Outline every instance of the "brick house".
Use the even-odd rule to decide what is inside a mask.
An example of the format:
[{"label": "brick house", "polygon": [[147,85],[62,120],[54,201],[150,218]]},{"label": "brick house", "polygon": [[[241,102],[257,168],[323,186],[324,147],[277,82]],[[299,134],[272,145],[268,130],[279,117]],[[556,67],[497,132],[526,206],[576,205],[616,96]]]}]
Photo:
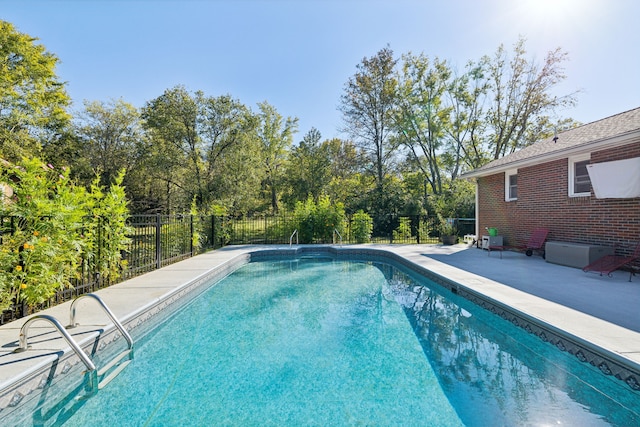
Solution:
[{"label": "brick house", "polygon": [[532,230],[539,227],[550,229],[548,240],[552,240],[596,245],[615,246],[618,254],[628,255],[640,238],[640,107],[557,134],[462,175],[462,178],[473,178],[476,182],[476,236],[486,234],[485,227],[496,227],[506,246],[527,241]]}]

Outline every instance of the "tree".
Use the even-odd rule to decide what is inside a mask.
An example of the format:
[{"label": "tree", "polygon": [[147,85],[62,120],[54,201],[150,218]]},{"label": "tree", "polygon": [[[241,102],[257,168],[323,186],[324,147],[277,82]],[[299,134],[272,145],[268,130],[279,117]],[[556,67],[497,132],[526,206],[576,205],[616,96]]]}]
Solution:
[{"label": "tree", "polygon": [[[552,89],[565,78],[560,65],[567,57],[560,49],[548,53],[543,67],[538,67],[534,61],[525,59],[524,39],[515,44],[513,59],[509,61],[502,45],[494,58],[484,57],[477,63],[469,62],[461,75],[457,75],[446,63],[435,60],[430,65],[425,56],[404,55],[398,102],[398,140],[410,150],[405,167],[405,177],[416,178],[412,173],[417,171],[424,176],[434,195],[439,196],[424,202],[439,211],[445,206],[447,211],[462,210],[468,212],[468,201],[472,188],[458,184],[456,179],[465,168],[476,168],[493,159],[535,142],[553,133],[554,128],[567,128],[575,123],[571,120],[551,120],[549,115],[555,108],[571,105],[575,102],[574,94],[559,97],[552,95]],[[418,186],[415,182],[410,188],[416,194]],[[452,208],[457,204],[466,208]]]},{"label": "tree", "polygon": [[254,136],[245,139],[233,149],[228,150],[222,154],[218,162],[217,171],[215,179],[218,190],[215,199],[215,205],[223,207],[227,215],[238,216],[259,212],[263,212],[269,209],[270,203],[264,200],[262,190],[262,184],[265,180],[265,172],[260,162],[262,155],[260,141]]},{"label": "tree", "polygon": [[330,162],[331,172],[330,174],[332,178],[344,179],[363,171],[363,165],[364,163],[362,153],[358,151],[357,147],[352,141],[344,140],[338,138],[334,138],[323,142],[327,147]]},{"label": "tree", "polygon": [[152,176],[165,183],[167,195],[175,194],[178,198],[172,201],[167,200],[165,209],[175,209],[186,210],[194,197],[200,211],[208,211],[220,190],[219,165],[225,160],[229,161],[228,152],[235,149],[249,138],[255,138],[255,129],[259,120],[243,104],[227,95],[216,97],[205,96],[203,92],[189,93],[184,87],[178,86],[168,90],[161,96],[147,103],[143,109],[142,116],[152,142],[148,163],[148,169]]},{"label": "tree", "polygon": [[352,213],[367,206],[368,195],[374,191],[375,183],[371,176],[364,173],[364,167],[365,163],[363,154],[357,148],[353,142],[336,138],[322,142],[327,148],[329,159],[330,177],[325,190],[332,200],[343,203],[347,212]]},{"label": "tree", "polygon": [[[167,90],[160,96],[146,103],[142,110],[142,117],[151,142],[146,162],[150,180],[158,181],[164,188],[160,190],[158,196],[153,196],[154,189],[150,189],[151,197],[160,197],[158,209],[166,213],[172,212],[176,209],[181,210],[190,205],[194,185],[198,186],[197,177],[202,166],[198,163],[197,142],[197,109],[196,102],[184,87],[178,86]],[[195,166],[196,172],[189,167],[184,165]]]},{"label": "tree", "polygon": [[353,138],[354,142],[367,158],[368,170],[374,181],[374,191],[366,194],[360,201],[366,206],[355,206],[370,212],[374,220],[374,233],[386,232],[389,225],[389,213],[392,208],[396,193],[395,180],[389,178],[395,154],[392,140],[397,104],[398,81],[395,75],[396,60],[391,49],[388,47],[381,50],[371,58],[364,58],[357,68],[356,74],[348,80],[339,107],[346,125],[344,130]]},{"label": "tree", "polygon": [[294,206],[297,201],[304,201],[309,195],[314,203],[318,203],[320,197],[324,192],[330,180],[331,167],[329,154],[329,146],[324,143],[320,143],[321,135],[317,129],[312,128],[298,145],[291,150],[287,167],[286,179],[288,186],[288,193],[286,197],[289,206]]},{"label": "tree", "polygon": [[[251,164],[251,159],[246,157],[248,153],[256,154],[256,132],[260,119],[238,100],[234,99],[229,95],[214,97],[204,97],[202,93],[198,93],[199,114],[198,121],[198,130],[202,146],[202,161],[204,166],[202,183],[204,187],[199,189],[199,197],[201,206],[207,211],[214,200],[218,200],[227,195],[231,195],[233,202],[231,207],[237,207],[239,203],[239,198],[253,192],[257,187],[250,178],[256,176],[248,171],[247,165]],[[230,172],[230,168],[236,169],[236,173],[230,174],[222,173],[224,163],[227,167],[226,172]],[[235,165],[231,164],[232,158],[239,162]],[[252,187],[246,187],[248,183]]]},{"label": "tree", "polygon": [[382,191],[383,181],[393,154],[393,150],[390,143],[390,137],[393,131],[394,114],[396,106],[396,96],[398,83],[395,77],[394,71],[397,61],[393,56],[393,51],[388,47],[381,50],[374,56],[370,58],[364,58],[357,68],[356,74],[347,81],[339,109],[342,113],[346,125],[345,131],[349,133],[358,147],[366,152],[370,160],[372,172],[375,178],[377,187]]},{"label": "tree", "polygon": [[260,121],[260,125],[258,129],[258,140],[260,141],[261,147],[263,166],[265,173],[265,179],[264,184],[269,194],[272,212],[277,213],[279,208],[278,203],[278,194],[284,175],[284,164],[288,153],[287,151],[292,143],[294,133],[297,131],[298,119],[290,117],[284,118],[278,113],[276,109],[265,101],[258,104],[260,111],[259,115]]},{"label": "tree", "polygon": [[408,54],[403,56],[403,70],[398,99],[399,108],[396,118],[396,126],[400,143],[408,148],[409,152],[410,162],[418,168],[431,188],[431,193],[438,194],[442,193],[442,156],[445,146],[451,108],[446,102],[445,95],[448,89],[451,71],[446,62],[436,59],[432,62],[425,56]]},{"label": "tree", "polygon": [[86,168],[87,178],[91,179],[97,175],[101,177],[100,185],[105,186],[110,185],[122,171],[128,172],[133,170],[138,163],[140,155],[143,150],[144,135],[139,112],[134,106],[120,99],[107,102],[95,101],[85,101],[83,110],[76,121],[76,132],[82,147],[82,158]]},{"label": "tree", "polygon": [[478,168],[489,161],[489,155],[483,146],[483,138],[485,126],[483,119],[483,105],[486,98],[488,87],[481,65],[470,61],[466,67],[466,71],[460,75],[454,75],[448,88],[447,95],[451,107],[449,119],[449,125],[446,130],[452,141],[452,145],[449,152],[452,167],[451,174],[452,179],[456,179],[459,173],[465,166],[472,169]]},{"label": "tree", "polygon": [[37,39],[17,31],[12,24],[0,20],[0,155],[9,160],[16,160],[39,153],[45,141],[51,143],[63,135],[70,118],[66,110],[70,102],[63,83],[58,80],[54,70],[58,60],[56,56],[46,51],[43,46],[35,43]]},{"label": "tree", "polygon": [[[513,57],[509,57],[503,45],[498,48],[493,58],[485,57],[483,59],[492,99],[486,117],[488,136],[488,144],[494,160],[540,139],[541,135],[539,127],[537,132],[532,132],[533,126],[551,122],[545,115],[557,108],[572,106],[576,103],[575,92],[564,96],[555,96],[550,92],[566,78],[561,64],[567,60],[567,54],[558,48],[548,53],[541,67],[533,60],[526,59],[525,38],[520,38],[513,48]],[[543,125],[542,136],[554,131]]]}]

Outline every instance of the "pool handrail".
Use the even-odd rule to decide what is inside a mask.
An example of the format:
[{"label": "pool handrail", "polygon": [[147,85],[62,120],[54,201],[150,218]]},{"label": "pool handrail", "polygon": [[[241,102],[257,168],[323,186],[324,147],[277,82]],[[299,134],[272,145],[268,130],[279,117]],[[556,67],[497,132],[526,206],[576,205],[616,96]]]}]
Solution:
[{"label": "pool handrail", "polygon": [[128,349],[133,351],[133,341],[130,335],[126,330],[123,325],[119,322],[113,313],[99,296],[93,293],[89,293],[80,296],[73,300],[70,307],[70,322],[66,329],[74,328],[79,324],[75,322],[76,314],[76,305],[79,300],[88,297],[93,299],[97,301],[98,303],[109,317],[128,343]]},{"label": "pool handrail", "polygon": [[[76,305],[79,300],[86,297],[92,298],[98,303],[113,322],[116,327],[121,333],[127,342],[127,349],[119,354],[97,372],[97,376],[100,380],[97,385],[98,389],[102,389],[114,379],[133,359],[133,341],[130,335],[123,326],[117,319],[113,313],[99,296],[92,293],[88,293],[80,296],[73,300],[70,309],[70,323],[67,328],[74,328],[79,324],[75,322],[76,312]],[[122,361],[126,356],[128,360]]]},{"label": "pool handrail", "polygon": [[292,245],[293,238],[295,235],[296,239],[296,245],[298,245],[298,231],[296,228],[291,235],[289,240],[290,248]]},{"label": "pool handrail", "polygon": [[337,234],[339,238],[339,244],[341,248],[342,246],[342,237],[340,233],[337,229],[338,228],[334,228],[333,234],[333,238],[334,242],[333,242],[335,245],[335,235]]},{"label": "pool handrail", "polygon": [[97,391],[97,373],[95,365],[87,355],[80,347],[70,334],[66,330],[55,317],[44,314],[36,315],[27,320],[20,329],[19,344],[19,348],[13,351],[17,353],[29,350],[28,349],[28,334],[29,328],[35,321],[46,321],[52,324],[58,331],[66,341],[86,367],[87,371],[88,382],[90,393],[93,394]]}]

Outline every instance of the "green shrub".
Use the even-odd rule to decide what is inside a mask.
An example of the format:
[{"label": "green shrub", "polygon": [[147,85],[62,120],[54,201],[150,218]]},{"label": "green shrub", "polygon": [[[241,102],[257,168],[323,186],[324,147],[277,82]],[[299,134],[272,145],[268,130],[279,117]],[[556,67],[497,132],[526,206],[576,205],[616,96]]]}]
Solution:
[{"label": "green shrub", "polygon": [[334,229],[342,234],[345,217],[344,207],[342,203],[332,204],[328,196],[321,196],[316,204],[311,196],[304,202],[297,202],[294,212],[294,219],[299,237],[301,243],[328,243],[333,241]]},{"label": "green shrub", "polygon": [[458,231],[453,222],[453,221],[445,218],[440,214],[438,214],[438,218],[439,222],[438,228],[441,236],[448,236],[457,235]]},{"label": "green shrub", "polygon": [[436,221],[432,218],[428,218],[420,221],[419,227],[420,241],[422,243],[434,243],[438,241],[439,232],[437,229],[437,225]]},{"label": "green shrub", "polygon": [[393,239],[399,241],[405,241],[411,239],[412,235],[411,230],[411,222],[409,217],[399,217],[400,222],[397,228],[393,232]]},{"label": "green shrub", "polygon": [[191,241],[192,251],[194,254],[199,252],[206,242],[206,236],[204,230],[205,225],[204,224],[201,217],[198,213],[196,202],[196,198],[194,197],[191,204],[190,210],[190,214],[193,228],[191,236]]},{"label": "green shrub", "polygon": [[106,194],[95,181],[89,192],[83,188],[75,186],[70,179],[69,170],[55,168],[36,159],[30,159],[14,165],[4,161],[0,166],[0,182],[6,190],[0,207],[2,239],[0,243],[0,309],[5,309],[14,304],[23,302],[30,306],[43,303],[60,290],[72,286],[72,280],[81,277],[83,259],[96,271],[110,279],[116,278],[121,272],[121,251],[125,249],[128,242],[125,223],[127,211],[121,175]]},{"label": "green shrub", "polygon": [[[116,179],[107,192],[99,185],[100,178],[96,177],[91,186],[84,205],[78,206],[85,211],[83,241],[84,258],[88,265],[88,270],[95,273],[99,273],[103,280],[114,282],[119,278],[126,265],[122,258],[122,251],[127,248],[131,239],[127,236],[131,233],[126,223],[128,216],[127,200],[123,186],[124,172],[120,172]],[[70,191],[81,191],[80,189],[71,187]]]},{"label": "green shrub", "polygon": [[351,233],[354,240],[358,243],[365,243],[370,242],[373,229],[373,221],[370,215],[364,212],[363,210],[359,210],[353,215],[351,223]]}]

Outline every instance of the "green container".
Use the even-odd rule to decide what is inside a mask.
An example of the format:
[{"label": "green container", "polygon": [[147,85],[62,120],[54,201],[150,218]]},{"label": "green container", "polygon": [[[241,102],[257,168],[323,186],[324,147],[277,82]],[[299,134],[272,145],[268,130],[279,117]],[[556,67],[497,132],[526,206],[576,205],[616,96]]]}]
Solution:
[{"label": "green container", "polygon": [[498,235],[498,231],[497,228],[490,227],[492,228],[488,228],[489,235],[492,236],[496,236]]}]

